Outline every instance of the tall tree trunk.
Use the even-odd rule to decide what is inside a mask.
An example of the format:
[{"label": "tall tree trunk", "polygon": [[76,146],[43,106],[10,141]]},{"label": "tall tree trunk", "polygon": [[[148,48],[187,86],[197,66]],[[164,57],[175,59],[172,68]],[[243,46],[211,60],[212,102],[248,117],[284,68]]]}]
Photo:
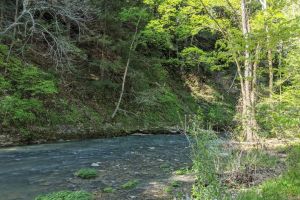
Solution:
[{"label": "tall tree trunk", "polygon": [[273,64],[273,58],[272,51],[271,47],[272,49],[270,42],[270,37],[271,37],[269,33],[269,29],[268,25],[266,25],[267,41],[267,46],[268,50],[267,55],[268,64],[269,78],[269,97],[272,98],[273,94],[273,79],[274,75]]},{"label": "tall tree trunk", "polygon": [[[269,97],[272,98],[273,92],[273,79],[274,75],[273,66],[273,60],[272,49],[270,42],[271,44],[270,37],[271,37],[269,33],[269,27],[267,23],[265,26],[265,28],[267,35],[267,49],[268,47],[267,56],[268,63],[269,75]],[[260,0],[261,6],[262,4],[262,9],[264,12],[266,11],[268,7],[267,0]]]},{"label": "tall tree trunk", "polygon": [[[278,61],[279,75],[279,79],[282,80],[282,66],[283,50],[283,44],[282,40],[279,44],[279,48],[278,52],[279,56]],[[279,99],[281,103],[282,101],[282,84],[280,84],[279,87]]]},{"label": "tall tree trunk", "polygon": [[[254,118],[253,122],[252,120],[253,126],[256,132],[258,124],[257,123],[255,119],[256,111],[256,103],[257,85],[257,70],[259,62],[260,50],[260,44],[257,44],[257,46],[255,52],[255,59],[253,65],[253,73],[252,84],[251,99],[252,107],[252,111]],[[255,139],[257,139],[257,136],[255,132]]]},{"label": "tall tree trunk", "polygon": [[249,22],[246,3],[246,0],[241,0],[242,22],[242,29],[244,37],[246,44],[244,54],[245,59],[244,64],[244,81],[243,85],[244,87],[242,95],[244,95],[242,99],[243,99],[242,106],[242,118],[243,132],[247,141],[249,142],[254,141],[258,138],[257,137],[256,131],[257,131],[255,115],[255,93],[253,89],[256,87],[253,84],[253,77],[257,75],[255,73],[254,75],[253,64],[251,63],[251,59],[248,41],[248,36],[250,32]]},{"label": "tall tree trunk", "polygon": [[273,79],[274,75],[273,64],[273,60],[272,51],[269,47],[268,52],[268,61],[269,77],[269,97],[272,98],[273,92]]}]

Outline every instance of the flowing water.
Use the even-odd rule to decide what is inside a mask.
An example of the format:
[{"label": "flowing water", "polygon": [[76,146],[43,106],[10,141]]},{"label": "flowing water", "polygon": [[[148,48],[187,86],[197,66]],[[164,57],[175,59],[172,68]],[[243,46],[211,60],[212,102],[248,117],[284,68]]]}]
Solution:
[{"label": "flowing water", "polygon": [[[99,199],[158,199],[162,190],[162,185],[168,184],[173,175],[172,171],[191,164],[187,139],[182,135],[135,135],[131,136],[107,139],[87,140],[83,141],[52,144],[48,144],[9,148],[0,149],[0,200],[31,200],[38,195],[61,190],[84,190],[96,193]],[[89,167],[93,164],[97,163],[95,169],[99,170],[99,177],[92,180],[82,180],[74,176],[74,172],[80,168]],[[139,185],[135,188],[129,191],[125,191],[119,188],[125,182],[134,179],[139,180]],[[113,187],[117,191],[113,194],[102,194],[101,191],[106,187]]]}]

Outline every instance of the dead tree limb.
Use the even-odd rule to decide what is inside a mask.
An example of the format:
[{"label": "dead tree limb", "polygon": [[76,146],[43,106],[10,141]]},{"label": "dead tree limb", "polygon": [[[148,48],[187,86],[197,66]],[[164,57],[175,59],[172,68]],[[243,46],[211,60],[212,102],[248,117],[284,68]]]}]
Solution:
[{"label": "dead tree limb", "polygon": [[[14,37],[17,37],[23,41],[23,46],[19,49],[23,50],[25,45],[27,45],[29,42],[38,41],[45,43],[47,47],[42,55],[50,58],[55,62],[56,66],[66,63],[69,64],[69,55],[72,51],[72,48],[63,35],[63,30],[59,27],[65,24],[72,24],[77,27],[79,32],[85,29],[85,22],[89,19],[90,11],[91,11],[88,5],[88,0],[78,0],[52,1],[36,0],[32,1],[26,0],[16,0],[14,16],[7,16],[6,19],[7,22],[11,21],[11,23],[7,23],[6,27],[0,30],[0,35],[8,35],[12,32]],[[46,13],[50,16],[51,19],[43,19],[42,15]],[[55,26],[54,31],[50,25],[50,28],[44,24],[53,25]],[[18,9],[19,5],[20,5],[20,12]],[[16,30],[18,30],[18,34],[16,34]]]},{"label": "dead tree limb", "polygon": [[118,100],[117,105],[112,115],[112,120],[115,117],[118,111],[124,94],[126,79],[128,71],[129,66],[130,64],[132,51],[134,50],[134,45],[137,38],[138,30],[139,25],[141,20],[141,16],[140,16],[137,23],[134,35],[129,49],[129,53],[123,76],[122,87],[120,95]]}]

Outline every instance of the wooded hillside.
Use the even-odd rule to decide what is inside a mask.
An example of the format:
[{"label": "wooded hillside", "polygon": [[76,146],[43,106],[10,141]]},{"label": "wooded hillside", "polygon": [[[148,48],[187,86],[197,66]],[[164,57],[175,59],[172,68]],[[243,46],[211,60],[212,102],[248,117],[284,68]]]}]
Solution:
[{"label": "wooded hillside", "polygon": [[0,128],[12,138],[17,138],[23,141],[48,140],[68,138],[110,136],[138,130],[149,130],[183,129],[187,122],[196,119],[203,128],[232,133],[236,137],[252,141],[262,137],[299,135],[300,116],[299,97],[299,27],[299,1],[234,1],[176,0],[157,1],[153,0],[108,2],[104,1],[17,0],[13,1],[2,0],[0,12],[0,38],[1,42],[0,61],[0,117]]},{"label": "wooded hillside", "polygon": [[74,0],[0,0],[0,199],[11,200],[82,200],[105,199],[114,200],[131,199],[234,200],[300,200],[300,9],[300,0]]}]

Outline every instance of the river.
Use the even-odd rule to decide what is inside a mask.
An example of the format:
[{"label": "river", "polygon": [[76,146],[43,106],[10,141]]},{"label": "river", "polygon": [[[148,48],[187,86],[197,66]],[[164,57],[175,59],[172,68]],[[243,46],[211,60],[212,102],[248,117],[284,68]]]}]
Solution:
[{"label": "river", "polygon": [[[185,136],[181,135],[134,135],[124,137],[68,142],[17,147],[0,149],[0,200],[31,200],[38,195],[61,190],[84,190],[95,193],[98,199],[156,199],[165,198],[163,192],[163,187],[166,186],[175,178],[174,171],[183,167],[190,166],[191,162],[189,155],[189,145]],[[94,162],[94,167],[99,173],[99,177],[92,180],[82,180],[74,176],[74,172],[81,168],[90,167]],[[135,179],[139,181],[139,185],[135,188],[129,191],[123,191],[120,187],[124,182]],[[105,187],[112,187],[117,190],[112,194],[105,194],[101,192]],[[190,181],[190,179],[180,177],[184,180]]]}]

